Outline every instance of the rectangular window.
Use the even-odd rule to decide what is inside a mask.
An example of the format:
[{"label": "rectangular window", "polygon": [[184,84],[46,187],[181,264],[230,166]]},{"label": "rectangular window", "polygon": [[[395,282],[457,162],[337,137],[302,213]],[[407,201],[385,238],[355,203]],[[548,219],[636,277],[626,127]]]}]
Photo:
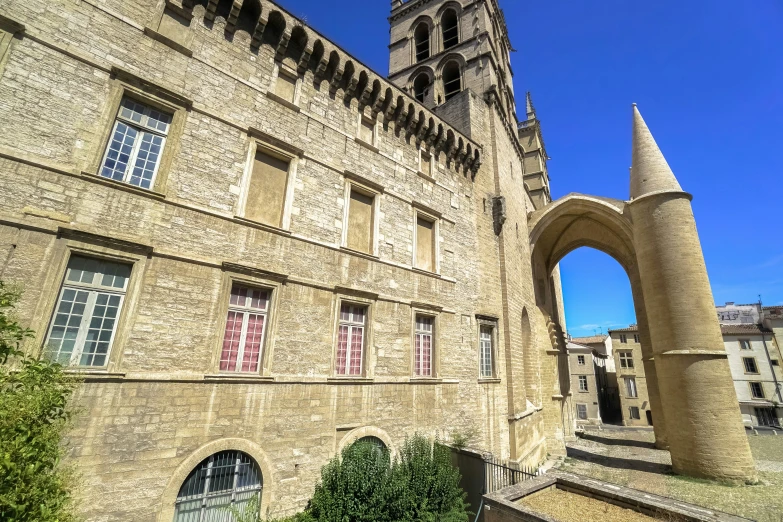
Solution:
[{"label": "rectangular window", "polygon": [[637,388],[635,378],[625,378],[625,384],[627,397],[632,398],[638,397]]},{"label": "rectangular window", "polygon": [[745,370],[745,373],[750,374],[759,374],[755,358],[751,357],[743,357],[743,361]]},{"label": "rectangular window", "polygon": [[297,79],[281,71],[280,70],[275,86],[275,95],[284,100],[292,104],[295,102]]},{"label": "rectangular window", "polygon": [[632,352],[618,352],[619,354],[620,364],[621,368],[626,369],[634,369],[634,362],[632,356]]},{"label": "rectangular window", "polygon": [[420,151],[420,172],[432,177],[432,156],[428,153],[424,151]]},{"label": "rectangular window", "polygon": [[435,272],[436,267],[435,260],[436,230],[435,222],[425,219],[421,217],[417,217],[416,228],[416,268],[431,272]]},{"label": "rectangular window", "polygon": [[290,161],[271,155],[259,150],[255,155],[251,177],[248,188],[244,217],[250,220],[277,227],[282,226],[282,221],[287,189]]},{"label": "rectangular window", "polygon": [[374,197],[360,192],[351,187],[349,201],[347,231],[347,239],[346,246],[351,249],[368,253],[373,253],[373,238],[374,218],[373,213]]},{"label": "rectangular window", "polygon": [[232,286],[220,361],[220,371],[229,372],[258,372],[262,355],[269,308],[270,290],[249,288],[235,284]]},{"label": "rectangular window", "polygon": [[587,376],[583,375],[579,375],[581,376],[578,376],[579,384],[579,391],[583,392],[587,392],[588,390],[588,381]]},{"label": "rectangular window", "polygon": [[749,382],[751,393],[752,398],[757,399],[764,399],[765,397],[763,386],[761,382]]},{"label": "rectangular window", "polygon": [[757,424],[760,426],[773,427],[780,427],[774,408],[754,408],[757,420]]},{"label": "rectangular window", "polygon": [[627,336],[625,334],[621,334],[620,337],[620,342],[623,343],[627,343]]},{"label": "rectangular window", "polygon": [[634,337],[634,343],[638,344],[640,341],[639,335],[638,334],[634,334],[633,339]]},{"label": "rectangular window", "polygon": [[79,256],[72,256],[69,261],[65,276],[47,337],[45,352],[48,358],[65,366],[78,366],[101,367],[107,364],[109,351],[112,343],[131,271],[132,266]]},{"label": "rectangular window", "polygon": [[585,356],[583,355],[578,355],[577,358],[578,365],[585,365]]},{"label": "rectangular window", "polygon": [[493,361],[494,341],[494,327],[490,325],[480,325],[480,378],[492,378],[494,375]]},{"label": "rectangular window", "polygon": [[367,307],[353,304],[343,303],[340,312],[336,366],[336,374],[358,376],[362,374],[363,368],[363,358],[367,311]]},{"label": "rectangular window", "polygon": [[434,319],[433,317],[418,315],[416,317],[416,326],[414,342],[414,375],[424,377],[432,377]]},{"label": "rectangular window", "polygon": [[630,406],[629,409],[630,419],[635,420],[640,420],[640,412],[639,408],[635,406]]},{"label": "rectangular window", "polygon": [[127,97],[122,100],[109,143],[105,152],[100,172],[101,176],[123,182],[146,189],[151,189],[160,164],[160,160],[173,116],[165,113]]},{"label": "rectangular window", "polygon": [[587,420],[587,405],[585,404],[577,404],[577,418],[580,420]]},{"label": "rectangular window", "polygon": [[774,366],[779,366],[779,361],[777,359],[773,359],[772,361],[771,359],[771,365]]},{"label": "rectangular window", "polygon": [[740,347],[741,350],[751,350],[751,345],[750,340],[745,339],[742,339],[738,340]]},{"label": "rectangular window", "polygon": [[371,145],[375,144],[374,138],[375,132],[375,121],[372,120],[363,116],[362,116],[360,121],[359,134],[359,139],[364,142]]}]

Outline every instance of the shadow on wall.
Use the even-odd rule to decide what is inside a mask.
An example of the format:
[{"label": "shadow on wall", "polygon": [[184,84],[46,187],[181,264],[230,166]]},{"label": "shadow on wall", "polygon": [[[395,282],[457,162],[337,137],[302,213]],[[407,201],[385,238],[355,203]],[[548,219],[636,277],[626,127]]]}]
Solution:
[{"label": "shadow on wall", "polygon": [[579,460],[617,469],[626,469],[658,474],[672,474],[672,469],[670,465],[649,462],[641,460],[610,457],[604,455],[600,455],[569,447],[567,449],[567,456]]},{"label": "shadow on wall", "polygon": [[617,445],[650,449],[655,449],[655,444],[649,442],[630,440],[606,438],[585,433],[579,437],[584,440],[592,441],[611,446]]}]

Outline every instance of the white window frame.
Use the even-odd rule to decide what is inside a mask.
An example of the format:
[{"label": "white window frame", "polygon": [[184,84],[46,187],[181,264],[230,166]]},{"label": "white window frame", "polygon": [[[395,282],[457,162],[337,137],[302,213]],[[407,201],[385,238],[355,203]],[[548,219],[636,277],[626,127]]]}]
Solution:
[{"label": "white window frame", "polygon": [[625,381],[626,397],[631,398],[638,398],[638,390],[636,381],[635,377],[625,377],[624,380]]},{"label": "white window frame", "polygon": [[[414,310],[414,341],[412,358],[413,366],[413,374],[415,378],[430,378],[435,376],[435,353],[436,351],[435,342],[437,330],[437,319],[435,315],[420,312]],[[425,337],[429,337],[430,341],[430,366],[428,375],[422,372],[416,366],[415,348],[417,339],[419,342],[419,346],[423,348],[423,341]],[[419,318],[429,319],[431,322],[431,330],[427,331],[419,328]],[[420,363],[424,358],[420,356]]]},{"label": "white window frame", "polygon": [[586,360],[584,355],[577,355],[577,364],[581,366],[587,365],[586,364]]},{"label": "white window frame", "polygon": [[587,404],[579,403],[576,404],[577,414],[577,420],[588,420]]},{"label": "white window frame", "polygon": [[[758,381],[749,381],[748,383],[750,391],[750,395],[752,399],[766,399],[766,396],[764,388],[763,383]],[[761,393],[759,396],[754,393],[754,384],[757,384]]]},{"label": "white window frame", "polygon": [[[132,264],[78,253],[69,257],[50,321],[44,345],[44,354],[48,357],[53,356],[48,350],[48,346],[62,300],[63,295],[66,290],[83,291],[88,292],[88,297],[84,309],[76,338],[74,342],[74,348],[68,363],[68,367],[85,368],[104,368],[108,366],[126,298],[132,273]],[[79,364],[84,351],[86,338],[89,331],[97,300],[98,294],[118,295],[120,299],[112,331],[105,356],[105,362],[101,365],[83,365]],[[95,284],[95,280],[102,272],[95,272],[92,283],[68,281],[67,279],[69,270],[68,266],[74,257],[79,257],[96,261],[100,263],[109,263],[128,266],[129,272],[122,289],[104,286],[100,284]]]},{"label": "white window frame", "polygon": [[633,355],[631,351],[618,351],[619,362],[622,369],[633,369],[635,368],[633,359]]},{"label": "white window frame", "polygon": [[[250,138],[249,150],[236,207],[236,216],[245,219],[247,204],[257,151],[289,162],[287,182],[280,229],[290,231],[294,195],[299,161],[299,156],[270,145],[255,137]],[[268,227],[277,228],[272,225],[260,224]]]},{"label": "white window frame", "polygon": [[[344,378],[359,378],[365,376],[366,366],[367,350],[369,335],[370,314],[371,310],[369,303],[342,299],[338,301],[337,314],[337,325],[334,352],[334,374],[339,377]],[[362,341],[360,349],[360,362],[359,373],[354,374],[350,373],[350,365],[353,346],[351,340],[356,329],[362,329]],[[339,349],[339,339],[340,331],[343,326],[347,326],[347,341],[346,352],[345,373],[340,373],[337,364]],[[342,310],[343,306],[347,306],[351,308],[362,308],[365,310],[364,317],[364,322],[360,323],[355,321],[347,320],[342,320]]]},{"label": "white window frame", "polygon": [[[98,175],[104,178],[124,183],[142,190],[153,190],[162,161],[167,140],[174,118],[174,114],[149,104],[125,93],[122,97],[116,113],[110,134],[98,170]],[[120,122],[135,129],[138,134],[135,140],[122,180],[118,180],[102,175],[117,128]],[[158,158],[148,187],[144,187],[130,183],[140,148],[145,134],[150,134],[162,137]],[[122,116],[123,103],[126,99],[144,107],[142,122],[137,122]],[[152,111],[168,115],[170,119],[164,132],[150,127],[146,124]]]},{"label": "white window frame", "polygon": [[[479,319],[478,322],[478,340],[479,348],[478,352],[479,358],[479,380],[496,379],[496,360],[497,331],[498,327],[497,322]],[[487,367],[487,357],[489,364],[489,374],[485,371]],[[485,333],[486,329],[489,333],[488,337]],[[487,341],[489,343],[487,352]]]},{"label": "white window frame", "polygon": [[381,192],[377,190],[370,188],[366,185],[346,178],[344,194],[343,223],[341,241],[341,247],[354,251],[348,247],[348,233],[350,206],[350,199],[351,191],[355,190],[359,193],[373,198],[372,213],[372,251],[367,254],[377,257],[379,250],[380,214]]},{"label": "white window frame", "polygon": [[578,377],[579,389],[580,392],[589,392],[589,385],[587,375],[579,375]]},{"label": "white window frame", "polygon": [[[246,374],[256,374],[262,370],[265,355],[273,297],[273,289],[261,286],[253,285],[238,281],[231,281],[228,296],[228,305],[221,338],[220,353],[218,360],[218,369],[220,373],[233,374],[241,373]],[[242,324],[236,360],[236,370],[221,369],[223,346],[225,341],[226,329],[229,315],[233,313],[242,314]],[[261,337],[257,365],[256,369],[246,370],[241,369],[246,347],[248,323],[250,315],[264,316],[264,322]],[[246,288],[249,292],[255,290],[267,293],[266,308],[254,308],[246,303],[251,297],[247,295],[245,305],[234,305],[230,303],[232,292],[234,287]]]},{"label": "white window frame", "polygon": [[424,220],[433,223],[433,273],[440,274],[440,218],[414,207],[413,236],[413,241],[412,266],[419,270],[428,271],[417,266],[418,230],[418,221],[420,217]]}]

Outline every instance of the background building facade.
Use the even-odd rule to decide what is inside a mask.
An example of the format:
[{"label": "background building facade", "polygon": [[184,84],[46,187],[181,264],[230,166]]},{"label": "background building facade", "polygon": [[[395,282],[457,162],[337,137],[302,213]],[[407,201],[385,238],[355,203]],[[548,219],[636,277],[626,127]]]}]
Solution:
[{"label": "background building facade", "polygon": [[634,325],[623,329],[609,330],[614,358],[621,406],[622,424],[626,426],[648,426],[653,424],[652,412],[650,406],[644,365],[642,363],[642,355],[640,339],[638,328]]}]

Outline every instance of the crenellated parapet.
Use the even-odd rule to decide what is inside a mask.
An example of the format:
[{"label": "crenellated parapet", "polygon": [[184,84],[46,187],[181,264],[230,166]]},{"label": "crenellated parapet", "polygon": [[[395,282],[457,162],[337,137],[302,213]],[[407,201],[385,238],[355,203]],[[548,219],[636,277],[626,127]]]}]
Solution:
[{"label": "crenellated parapet", "polygon": [[[327,85],[330,93],[337,96],[340,92],[346,102],[356,99],[360,112],[368,108],[373,118],[383,117],[384,122],[395,123],[396,134],[404,139],[413,138],[436,154],[444,154],[455,167],[474,178],[482,162],[481,155],[482,146],[462,134],[409,95],[271,1],[265,0],[208,0],[201,2],[194,0],[166,0],[166,6],[182,16],[189,19],[202,15],[205,26],[210,27],[218,16],[226,18],[225,35],[228,40],[239,27],[252,35],[249,52],[255,52],[261,45],[273,48],[277,62],[286,63],[301,76],[311,70],[315,83]],[[204,6],[202,12],[197,6]]]}]

